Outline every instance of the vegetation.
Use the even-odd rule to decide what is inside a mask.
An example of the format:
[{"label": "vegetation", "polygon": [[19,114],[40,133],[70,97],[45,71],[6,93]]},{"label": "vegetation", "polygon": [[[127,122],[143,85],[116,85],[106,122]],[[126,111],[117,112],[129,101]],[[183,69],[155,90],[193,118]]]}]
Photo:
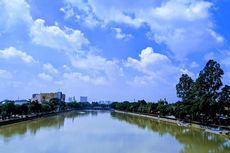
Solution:
[{"label": "vegetation", "polygon": [[[152,115],[168,117],[173,117],[180,119],[192,121],[198,121],[203,123],[214,124],[229,124],[230,106],[230,85],[223,85],[222,80],[222,76],[224,75],[224,71],[221,69],[220,64],[213,60],[209,60],[206,64],[203,70],[201,70],[197,78],[194,80],[187,74],[182,74],[176,87],[177,95],[180,101],[173,103],[169,103],[166,99],[162,99],[155,103],[151,102],[147,102],[144,100],[140,100],[137,102],[130,102],[126,101],[122,102],[115,102],[111,104],[111,108],[118,110],[141,113],[146,113]],[[15,105],[13,101],[8,101],[3,104],[0,108],[0,117],[3,119],[14,117],[20,115],[26,115],[61,111],[73,109],[108,108],[108,105],[99,104],[95,102],[91,103],[79,103],[75,102],[67,103],[63,102],[58,99],[52,99],[48,102],[39,103],[38,101],[27,102],[27,104],[19,105]]]},{"label": "vegetation", "polygon": [[130,102],[126,101],[121,103],[115,101],[111,106],[115,109],[125,111],[141,113],[147,113],[151,115],[170,116],[174,116],[177,118],[186,120],[199,121],[203,123],[214,124],[229,124],[230,106],[230,86],[226,85],[223,88],[222,77],[225,72],[221,69],[220,64],[213,60],[209,60],[206,64],[203,70],[200,71],[198,78],[194,80],[187,74],[182,74],[176,87],[177,95],[181,100],[175,103],[170,104],[165,100],[160,100],[156,103],[146,102],[143,100],[136,102]]},{"label": "vegetation", "polygon": [[87,103],[79,103],[75,101],[73,102],[67,103],[63,102],[58,99],[54,98],[55,99],[52,99],[48,102],[39,103],[38,101],[28,101],[28,103],[20,105],[17,105],[13,102],[15,101],[5,101],[5,103],[0,106],[0,118],[3,120],[12,118],[16,118],[20,116],[24,116],[25,117],[29,115],[36,115],[44,113],[56,112],[69,110],[76,109],[94,109],[108,108],[108,105],[103,104],[99,104],[95,102],[91,103],[93,104]]}]

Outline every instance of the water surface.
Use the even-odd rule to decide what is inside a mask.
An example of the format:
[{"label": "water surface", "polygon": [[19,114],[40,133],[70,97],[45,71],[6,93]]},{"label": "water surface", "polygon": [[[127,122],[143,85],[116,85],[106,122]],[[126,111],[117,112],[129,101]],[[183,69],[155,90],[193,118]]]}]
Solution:
[{"label": "water surface", "polygon": [[79,112],[71,112],[51,117],[28,121],[6,126],[0,127],[0,153],[230,153],[230,141],[224,137],[204,132],[200,130],[180,127],[169,123],[159,122],[145,118],[127,115],[106,111],[93,111]]}]

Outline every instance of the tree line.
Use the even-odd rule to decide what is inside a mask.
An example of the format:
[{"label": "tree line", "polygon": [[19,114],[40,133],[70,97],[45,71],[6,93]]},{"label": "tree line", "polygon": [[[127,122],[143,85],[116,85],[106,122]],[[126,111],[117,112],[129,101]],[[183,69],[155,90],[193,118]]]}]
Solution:
[{"label": "tree line", "polygon": [[114,109],[133,112],[153,114],[153,115],[170,116],[174,116],[180,119],[184,119],[206,123],[224,124],[225,123],[229,124],[230,106],[230,85],[223,85],[222,79],[224,72],[221,67],[219,63],[213,60],[209,60],[206,64],[204,68],[200,72],[197,78],[194,80],[187,74],[182,74],[176,87],[176,94],[180,100],[174,103],[168,103],[166,99],[160,100],[156,103],[151,102],[147,102],[143,100],[136,102],[127,102],[129,101],[121,102],[115,102],[111,105]]},{"label": "tree line", "polygon": [[103,109],[104,108],[108,108],[109,106],[105,104],[99,104],[95,102],[92,103],[86,102],[83,103],[74,101],[72,102],[66,103],[56,98],[54,98],[49,101],[40,103],[37,101],[28,101],[28,103],[25,103],[21,105],[15,104],[15,102],[10,100],[6,101],[5,102],[5,103],[0,106],[0,117],[2,120],[9,119],[14,117],[22,116],[35,115],[44,113],[57,112],[69,110],[78,109],[90,109],[99,108]]}]

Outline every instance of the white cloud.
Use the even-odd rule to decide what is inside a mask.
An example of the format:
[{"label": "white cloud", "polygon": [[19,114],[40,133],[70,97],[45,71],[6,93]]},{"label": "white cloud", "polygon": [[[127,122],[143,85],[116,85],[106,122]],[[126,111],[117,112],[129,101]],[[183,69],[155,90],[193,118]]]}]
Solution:
[{"label": "white cloud", "polygon": [[212,17],[211,10],[213,6],[212,2],[201,0],[159,0],[161,1],[150,0],[144,3],[142,0],[137,0],[134,2],[129,0],[125,1],[119,0],[100,0],[96,1],[92,0],[85,1],[81,0],[65,0],[66,6],[76,9],[75,14],[80,18],[85,18],[90,15],[97,19],[102,26],[107,25],[111,25],[111,23],[125,24],[134,27],[138,28],[143,25],[148,25],[150,28],[153,36],[152,38],[155,42],[160,43],[166,44],[169,49],[173,52],[178,59],[182,59],[188,55],[195,52],[207,51],[212,48],[221,45],[224,40],[224,38],[216,32],[214,30],[214,24]]},{"label": "white cloud", "polygon": [[129,81],[130,84],[143,85],[153,84],[156,86],[160,86],[158,85],[163,84],[168,86],[172,86],[176,83],[177,79],[177,78],[182,72],[180,68],[174,65],[168,57],[162,54],[154,52],[152,48],[151,47],[147,47],[147,48],[142,50],[139,56],[140,58],[141,59],[136,59],[129,57],[128,58],[126,63],[125,64],[126,67],[130,67],[137,71],[141,73],[142,74],[137,74],[132,81]]},{"label": "white cloud", "polygon": [[57,74],[59,71],[55,68],[54,68],[52,64],[48,63],[47,64],[43,64],[43,69],[49,73],[52,74]]},{"label": "white cloud", "polygon": [[72,65],[78,68],[84,69],[97,70],[103,70],[106,68],[104,67],[110,66],[115,64],[115,61],[110,61],[100,56],[88,54],[86,57],[76,57],[72,59]]},{"label": "white cloud", "polygon": [[71,71],[71,68],[69,66],[65,65],[64,65],[61,67],[67,71]]},{"label": "white cloud", "polygon": [[215,32],[213,30],[213,23],[211,19],[211,15],[210,10],[212,6],[212,3],[206,1],[184,0],[170,0],[165,3],[162,3],[162,5],[153,9],[151,9],[148,16],[143,12],[143,16],[151,28],[151,29],[154,34],[154,40],[159,43],[163,43],[167,45],[170,50],[179,58],[183,57],[194,52],[206,51],[212,48],[212,47],[220,45],[223,41],[223,38]]},{"label": "white cloud", "polygon": [[33,57],[29,55],[25,52],[18,50],[17,49],[13,47],[10,47],[3,50],[0,50],[0,58],[9,59],[14,58],[18,58],[25,62],[26,63],[35,63],[38,61],[34,60],[34,58]]},{"label": "white cloud", "polygon": [[69,7],[65,7],[67,8],[60,8],[60,11],[64,13],[65,15],[66,20],[67,19],[73,16],[74,16],[74,12],[73,8]]},{"label": "white cloud", "polygon": [[216,56],[214,52],[209,52],[204,55],[204,59],[207,61],[211,59],[216,59]]},{"label": "white cloud", "polygon": [[53,77],[51,75],[44,73],[39,73],[38,76],[39,78],[44,80],[49,81],[53,80]]},{"label": "white cloud", "polygon": [[34,23],[31,28],[30,34],[33,42],[36,44],[52,48],[60,50],[63,50],[67,52],[80,52],[83,46],[89,44],[89,41],[85,38],[83,33],[81,31],[72,29],[70,28],[66,28],[63,30],[61,29],[57,26],[47,26],[45,25],[45,21],[41,19],[37,19]]},{"label": "white cloud", "polygon": [[140,60],[129,57],[128,57],[127,61],[126,66],[134,68],[144,73],[149,74],[156,73],[157,71],[161,71],[163,70],[165,66],[171,66],[171,62],[169,58],[168,57],[164,55],[159,53],[155,53],[151,47],[147,47],[146,49],[142,50],[139,56],[140,58]]},{"label": "white cloud", "polygon": [[132,35],[131,34],[127,34],[123,33],[122,29],[120,28],[112,28],[112,31],[113,29],[116,33],[115,37],[118,39],[127,40],[131,39],[132,37]]},{"label": "white cloud", "polygon": [[226,50],[222,52],[222,56],[223,56],[220,61],[222,62],[220,63],[227,67],[229,68],[230,66],[230,50]]},{"label": "white cloud", "polygon": [[81,23],[81,22],[88,27],[91,28],[98,27],[96,26],[100,25],[100,21],[97,21],[99,20],[92,15],[93,14],[88,14],[86,17],[82,18],[80,16],[76,16],[76,18],[77,22]]},{"label": "white cloud", "polygon": [[[117,78],[117,75],[118,76],[122,76],[122,70],[119,65],[118,61],[114,60],[109,60],[103,57],[96,55],[91,54],[87,54],[85,57],[81,57],[77,56],[76,57],[72,57],[71,62],[72,60],[72,66],[79,69],[84,70],[84,71],[89,73],[92,76],[104,76],[109,80],[111,81]],[[116,77],[114,77],[115,75]]]},{"label": "white cloud", "polygon": [[209,31],[212,37],[214,38],[217,43],[223,43],[224,42],[224,38],[220,35],[214,31],[210,29],[210,31]]},{"label": "white cloud", "polygon": [[[63,65],[59,72],[51,63],[43,64],[37,64],[34,66],[39,66],[21,74],[28,77],[19,84],[21,78],[17,76],[19,81],[16,80],[14,84],[18,84],[17,90],[21,85],[26,86],[27,80],[32,78],[32,83],[30,86],[39,90],[48,90],[60,88],[74,94],[84,92],[92,93],[99,98],[109,96],[113,98],[118,95],[120,99],[128,95],[132,98],[136,95],[149,96],[153,94],[158,98],[158,95],[168,95],[167,91],[175,95],[171,90],[175,90],[175,84],[178,78],[181,73],[188,73],[194,75],[190,70],[176,65],[168,56],[156,52],[149,47],[141,51],[139,58],[128,57],[125,66],[119,61],[93,54],[90,49],[90,42],[80,30],[62,27],[58,23],[53,25],[48,24],[52,22],[46,22],[42,19],[33,20],[30,13],[30,7],[25,0],[0,0],[0,35],[4,32],[15,27],[21,32],[21,26],[29,31],[32,43],[57,50],[61,50],[70,57],[71,66]],[[203,0],[150,0],[143,2],[143,0],[109,0],[64,0],[66,4],[60,11],[65,12],[65,19],[73,19],[80,24],[91,28],[99,26],[110,26],[109,30],[113,29],[116,39],[129,40],[133,35],[125,33],[122,28],[111,28],[114,27],[126,27],[139,28],[143,26],[148,29],[152,36],[151,38],[158,43],[166,44],[169,49],[177,56],[183,57],[189,54],[203,50],[205,51],[222,43],[225,39],[214,30],[215,26],[212,17],[211,10],[213,6],[212,2]],[[13,47],[0,50],[0,58],[8,59],[13,58],[17,58],[27,63],[36,63],[32,56]],[[0,70],[0,78],[11,78],[13,75],[8,70]],[[229,56],[225,56],[222,62],[228,69],[229,63]],[[197,63],[193,62],[187,66],[191,68],[198,67]],[[142,86],[144,88],[130,88],[130,84],[136,87]],[[65,72],[62,76],[56,75],[61,73],[61,69]],[[10,80],[8,84],[13,87]],[[5,86],[5,82],[2,82],[2,86]],[[44,82],[40,80],[45,80],[50,82]],[[31,90],[31,88],[26,89]]]},{"label": "white cloud", "polygon": [[190,68],[196,68],[200,66],[197,62],[193,61],[190,65]]},{"label": "white cloud", "polygon": [[70,73],[64,73],[64,79],[67,79],[68,81],[73,83],[77,82],[81,81],[79,82],[83,81],[83,82],[95,85],[103,85],[107,84],[107,80],[103,77],[93,77],[88,75],[84,75],[78,72],[74,72]]},{"label": "white cloud", "polygon": [[32,18],[30,14],[30,7],[28,3],[24,0],[1,0],[0,3],[0,33],[3,32],[5,32],[11,28],[18,27],[21,25],[26,25],[26,26],[32,22]]},{"label": "white cloud", "polygon": [[[72,7],[76,9],[75,13],[77,17],[78,18],[82,18],[83,23],[85,19],[90,19],[88,23],[88,25],[92,24],[91,27],[99,25],[103,26],[108,24],[111,22],[123,23],[136,27],[140,27],[142,24],[142,20],[138,18],[133,18],[129,15],[124,12],[126,12],[130,11],[130,4],[136,4],[136,6],[140,4],[140,2],[134,2],[136,3],[125,1],[116,1],[112,0],[108,2],[109,1],[100,0],[96,2],[92,0],[93,1],[90,0],[87,2],[83,0],[65,0],[66,6],[65,8],[68,10]],[[150,2],[146,2],[146,4],[148,3]],[[153,4],[152,1],[151,4]],[[97,24],[94,23],[97,22]]]},{"label": "white cloud", "polygon": [[0,69],[0,78],[9,79],[13,78],[12,77],[12,75],[9,71],[2,69]]},{"label": "white cloud", "polygon": [[181,73],[183,74],[187,74],[191,77],[195,79],[195,74],[187,69],[180,69]]}]

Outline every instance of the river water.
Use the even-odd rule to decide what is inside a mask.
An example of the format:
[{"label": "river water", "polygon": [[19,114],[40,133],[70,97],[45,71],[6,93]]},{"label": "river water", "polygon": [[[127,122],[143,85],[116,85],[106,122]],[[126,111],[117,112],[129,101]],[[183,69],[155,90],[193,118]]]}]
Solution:
[{"label": "river water", "polygon": [[151,119],[121,114],[108,111],[89,111],[81,112],[77,111],[75,112],[70,112],[55,116],[33,120],[0,127],[0,153],[230,153],[230,140],[223,137],[195,129],[180,127],[176,125],[162,122],[155,121]]}]

